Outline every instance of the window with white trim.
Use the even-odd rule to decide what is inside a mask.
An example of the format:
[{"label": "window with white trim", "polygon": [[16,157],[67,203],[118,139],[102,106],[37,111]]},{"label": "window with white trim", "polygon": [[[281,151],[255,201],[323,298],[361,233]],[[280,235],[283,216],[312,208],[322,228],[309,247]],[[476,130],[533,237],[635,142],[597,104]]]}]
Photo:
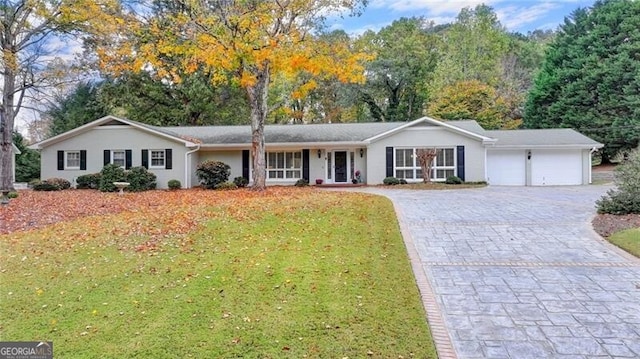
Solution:
[{"label": "window with white trim", "polygon": [[267,152],[267,179],[298,179],[302,178],[302,152]]},{"label": "window with white trim", "polygon": [[81,156],[80,151],[65,151],[65,169],[80,169],[81,163]]},{"label": "window with white trim", "polygon": [[150,167],[153,168],[165,168],[165,154],[166,154],[165,150],[150,150]]},{"label": "window with white trim", "polygon": [[111,163],[113,164],[124,168],[126,165],[126,158],[125,151],[123,150],[112,150],[111,157]]},{"label": "window with white trim", "polygon": [[[396,148],[394,161],[395,167],[395,177],[400,179],[415,180],[422,179],[422,170],[416,155],[416,148]],[[432,180],[437,181],[444,180],[448,177],[455,175],[455,161],[453,148],[441,148],[437,150],[437,154],[432,166]]]},{"label": "window with white trim", "polygon": [[433,166],[433,180],[446,180],[446,178],[455,175],[455,162],[454,153],[455,153],[453,148],[446,148],[442,149],[438,149],[437,157]]}]

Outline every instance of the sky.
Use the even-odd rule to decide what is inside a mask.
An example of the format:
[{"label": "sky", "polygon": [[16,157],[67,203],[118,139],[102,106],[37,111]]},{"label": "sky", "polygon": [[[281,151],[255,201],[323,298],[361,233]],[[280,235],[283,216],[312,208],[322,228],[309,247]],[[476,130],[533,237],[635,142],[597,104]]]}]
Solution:
[{"label": "sky", "polygon": [[525,34],[536,29],[556,29],[558,25],[562,23],[565,17],[570,15],[575,9],[593,6],[594,0],[542,0],[538,1],[522,0],[370,0],[364,12],[360,17],[346,17],[342,19],[332,19],[328,24],[331,29],[341,29],[352,35],[357,35],[369,30],[377,31],[382,28],[389,25],[395,20],[404,17],[423,17],[438,24],[452,23],[462,8],[475,6],[483,3],[493,8],[503,26],[510,32],[519,32]]},{"label": "sky", "polygon": [[[483,3],[493,8],[503,26],[510,32],[519,32],[525,34],[536,29],[556,29],[559,24],[576,9],[592,6],[595,0],[541,0],[537,1],[525,0],[370,0],[361,17],[330,18],[327,24],[331,30],[341,29],[352,35],[357,36],[368,30],[378,31],[382,28],[391,24],[394,20],[404,17],[422,17],[437,24],[452,23],[462,8],[468,7],[472,8]],[[72,41],[68,42],[57,40],[48,45],[52,55],[66,61],[72,61],[75,56],[81,49],[80,43]],[[37,111],[31,111],[24,108],[19,112],[18,128],[22,128],[27,121],[40,117]]]}]

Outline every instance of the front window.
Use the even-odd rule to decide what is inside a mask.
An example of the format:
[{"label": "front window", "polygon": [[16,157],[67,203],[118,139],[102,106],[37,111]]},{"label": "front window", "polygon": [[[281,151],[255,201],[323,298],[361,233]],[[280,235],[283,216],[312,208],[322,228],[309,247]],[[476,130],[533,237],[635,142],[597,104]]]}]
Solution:
[{"label": "front window", "polygon": [[66,155],[65,166],[66,169],[80,169],[80,161],[81,163],[80,156],[80,151],[66,151],[65,154]]},{"label": "front window", "polygon": [[125,167],[126,162],[125,161],[125,151],[123,150],[116,150],[112,151],[112,164],[117,165],[115,166]]},{"label": "front window", "polygon": [[[395,150],[395,177],[400,179],[415,180],[422,179],[422,169],[417,159],[416,148],[399,148]],[[432,169],[432,180],[437,181],[444,180],[448,177],[455,175],[455,165],[454,152],[453,148],[442,148],[437,150],[437,155],[433,162]]]},{"label": "front window", "polygon": [[302,152],[267,152],[267,179],[300,179],[302,176]]},{"label": "front window", "polygon": [[150,167],[163,168],[165,167],[165,150],[152,150],[150,151],[151,163]]}]

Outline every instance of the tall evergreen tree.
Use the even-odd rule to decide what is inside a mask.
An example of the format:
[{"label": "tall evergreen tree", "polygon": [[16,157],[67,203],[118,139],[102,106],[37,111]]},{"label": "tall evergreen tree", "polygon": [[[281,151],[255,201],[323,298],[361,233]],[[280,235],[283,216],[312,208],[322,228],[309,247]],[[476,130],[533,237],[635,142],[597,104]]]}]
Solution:
[{"label": "tall evergreen tree", "polygon": [[562,25],[557,36],[548,49],[543,66],[528,97],[525,110],[525,127],[532,128],[567,127],[576,129],[605,144],[602,155],[604,163],[618,153],[638,146],[640,135],[640,43],[640,1],[626,0],[602,0],[596,2],[591,9],[577,9]]},{"label": "tall evergreen tree", "polygon": [[44,117],[50,118],[50,135],[54,136],[78,127],[109,114],[111,109],[99,98],[99,93],[100,85],[88,82],[79,83],[72,92],[65,96],[57,99],[56,103],[45,112]]},{"label": "tall evergreen tree", "polygon": [[16,156],[16,169],[15,167],[16,182],[28,182],[34,179],[40,179],[40,152],[28,148],[23,136],[19,132],[15,131],[13,133],[13,142],[20,151],[21,153]]}]

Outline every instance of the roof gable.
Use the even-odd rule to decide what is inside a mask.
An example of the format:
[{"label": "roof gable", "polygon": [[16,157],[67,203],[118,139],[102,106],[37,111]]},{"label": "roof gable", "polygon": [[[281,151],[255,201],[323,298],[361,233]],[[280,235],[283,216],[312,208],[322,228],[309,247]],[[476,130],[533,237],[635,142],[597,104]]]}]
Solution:
[{"label": "roof gable", "polygon": [[126,125],[154,135],[162,137],[185,144],[187,146],[195,146],[196,144],[189,140],[182,138],[175,134],[165,131],[161,128],[144,124],[138,122],[120,118],[109,115],[86,124],[71,130],[31,145],[29,148],[36,149],[42,149],[54,144],[82,134],[89,131],[94,128],[104,126],[109,126]]},{"label": "roof gable", "polygon": [[408,122],[403,125],[379,134],[367,139],[366,142],[371,143],[392,135],[410,127],[426,126],[441,127],[455,133],[482,141],[483,144],[490,144],[495,142],[495,139],[485,136],[484,135],[484,130],[478,125],[476,121],[449,121],[451,122],[440,121],[427,116]]}]

